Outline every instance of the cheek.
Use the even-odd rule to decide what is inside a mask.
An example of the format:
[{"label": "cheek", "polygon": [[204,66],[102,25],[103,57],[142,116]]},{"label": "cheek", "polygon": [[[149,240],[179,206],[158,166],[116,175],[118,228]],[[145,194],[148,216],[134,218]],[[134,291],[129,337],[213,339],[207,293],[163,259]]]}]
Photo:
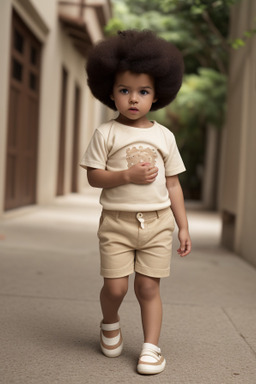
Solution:
[{"label": "cheek", "polygon": [[121,106],[125,105],[125,100],[122,98],[117,98],[116,100],[115,98],[115,103],[116,105],[121,107]]}]

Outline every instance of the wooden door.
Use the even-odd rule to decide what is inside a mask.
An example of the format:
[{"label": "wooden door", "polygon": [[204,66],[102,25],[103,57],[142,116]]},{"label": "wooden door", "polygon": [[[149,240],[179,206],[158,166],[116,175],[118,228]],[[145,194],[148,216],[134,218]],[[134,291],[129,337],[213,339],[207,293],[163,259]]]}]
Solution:
[{"label": "wooden door", "polygon": [[9,110],[7,145],[7,157],[5,193],[5,210],[12,209],[36,203],[36,175],[37,165],[39,98],[40,68],[41,44],[23,22],[16,13],[13,13],[12,27],[10,67]]},{"label": "wooden door", "polygon": [[59,150],[58,163],[57,186],[57,196],[64,195],[64,189],[65,167],[65,157],[66,135],[66,115],[67,95],[68,73],[66,69],[63,66],[62,71],[62,75],[61,94],[60,117],[59,141]]},{"label": "wooden door", "polygon": [[79,163],[78,154],[79,139],[80,121],[80,107],[81,91],[78,85],[76,85],[75,88],[74,107],[73,128],[73,145],[72,166],[72,178],[71,191],[74,193],[78,192],[78,165],[79,167],[78,161]]}]

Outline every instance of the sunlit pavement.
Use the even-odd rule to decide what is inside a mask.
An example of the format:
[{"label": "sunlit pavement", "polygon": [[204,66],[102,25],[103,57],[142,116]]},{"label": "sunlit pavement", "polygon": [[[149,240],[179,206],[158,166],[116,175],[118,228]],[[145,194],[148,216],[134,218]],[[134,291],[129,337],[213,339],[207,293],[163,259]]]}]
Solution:
[{"label": "sunlit pavement", "polygon": [[206,212],[187,205],[194,252],[183,260],[175,254],[179,243],[175,240],[170,278],[162,280],[161,287],[164,310],[163,328],[160,345],[167,361],[166,369],[161,375],[147,377],[137,375],[136,362],[143,342],[139,309],[134,295],[131,275],[129,292],[120,311],[125,347],[120,358],[108,359],[101,354],[98,343],[101,314],[98,298],[101,285],[97,238],[96,234],[100,211],[97,192],[90,188],[84,195],[71,195],[56,199],[54,204],[29,208],[7,214],[0,222],[0,286],[1,290],[0,337],[1,348],[0,365],[0,384],[35,384],[126,383],[220,384],[238,383],[243,384],[256,384],[256,269],[235,255],[219,246],[221,224],[218,214]]}]

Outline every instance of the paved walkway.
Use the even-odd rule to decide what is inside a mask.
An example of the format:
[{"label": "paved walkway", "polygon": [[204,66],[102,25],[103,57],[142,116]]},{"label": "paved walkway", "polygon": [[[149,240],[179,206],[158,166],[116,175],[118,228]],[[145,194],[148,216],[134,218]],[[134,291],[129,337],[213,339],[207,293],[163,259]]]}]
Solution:
[{"label": "paved walkway", "polygon": [[[189,218],[193,243],[193,253],[185,259],[173,256],[171,278],[163,279],[161,285],[164,308],[163,330],[160,345],[167,360],[166,370],[160,375],[147,377],[136,375],[136,362],[142,342],[139,308],[132,289],[132,276],[129,292],[120,310],[125,346],[123,354],[117,359],[108,359],[100,353],[98,343],[99,325],[101,314],[98,299],[101,281],[98,271],[99,265],[96,231],[100,210],[95,193],[91,190],[85,195],[72,195],[57,199],[54,204],[22,210],[19,214],[8,214],[0,223],[0,347],[0,384],[72,384],[137,383],[208,384],[256,384],[256,269],[231,253],[218,247],[220,231],[220,222],[218,215],[197,210],[189,210]],[[176,241],[173,249],[177,249]]]}]

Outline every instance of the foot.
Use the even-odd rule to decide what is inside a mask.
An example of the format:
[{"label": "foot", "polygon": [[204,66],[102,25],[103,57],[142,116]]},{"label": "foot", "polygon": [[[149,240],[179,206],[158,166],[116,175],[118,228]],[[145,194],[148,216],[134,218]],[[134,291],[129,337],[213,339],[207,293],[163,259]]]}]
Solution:
[{"label": "foot", "polygon": [[[119,322],[112,324],[105,324],[101,321],[100,343],[101,349],[104,355],[108,357],[117,357],[121,354],[123,347],[123,341]],[[110,336],[113,331],[118,331],[117,335],[113,337]]]},{"label": "foot", "polygon": [[144,343],[143,345],[141,354],[138,363],[137,367],[137,371],[138,373],[147,375],[156,374],[160,373],[165,369],[166,361],[162,355],[161,356],[161,352],[160,348],[150,343]]}]

